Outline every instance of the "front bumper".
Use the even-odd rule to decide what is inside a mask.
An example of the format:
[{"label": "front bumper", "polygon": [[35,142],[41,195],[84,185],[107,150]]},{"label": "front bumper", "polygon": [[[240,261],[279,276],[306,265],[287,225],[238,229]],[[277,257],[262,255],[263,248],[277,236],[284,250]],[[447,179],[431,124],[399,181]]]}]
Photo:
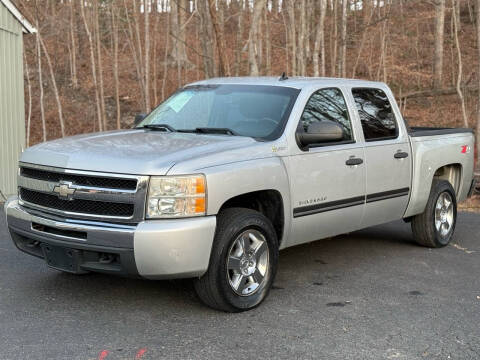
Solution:
[{"label": "front bumper", "polygon": [[[211,216],[186,219],[156,220],[145,221],[135,225],[126,225],[60,218],[52,215],[47,215],[24,207],[19,204],[18,199],[15,197],[8,200],[5,206],[7,222],[12,239],[19,250],[38,257],[48,259],[44,249],[49,247],[72,250],[76,266],[70,270],[77,273],[93,271],[125,276],[142,277],[152,279],[183,278],[200,276],[207,271],[216,225],[216,216]],[[67,256],[72,256],[69,250]],[[68,271],[62,266],[62,270]]]}]

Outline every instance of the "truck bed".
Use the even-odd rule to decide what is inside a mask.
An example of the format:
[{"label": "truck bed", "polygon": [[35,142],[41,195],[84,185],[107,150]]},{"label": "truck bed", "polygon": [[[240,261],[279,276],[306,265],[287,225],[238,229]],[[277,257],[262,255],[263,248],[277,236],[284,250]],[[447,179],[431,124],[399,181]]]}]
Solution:
[{"label": "truck bed", "polygon": [[467,128],[452,128],[430,127],[409,127],[408,132],[411,137],[429,136],[442,135],[452,134],[459,133],[473,133],[473,129]]}]

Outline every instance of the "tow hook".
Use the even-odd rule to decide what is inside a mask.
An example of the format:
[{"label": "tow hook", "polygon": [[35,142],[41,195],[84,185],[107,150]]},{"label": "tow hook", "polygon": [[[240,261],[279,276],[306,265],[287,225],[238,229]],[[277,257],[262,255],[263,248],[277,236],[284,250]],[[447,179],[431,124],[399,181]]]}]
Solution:
[{"label": "tow hook", "polygon": [[114,254],[102,253],[100,255],[99,262],[103,264],[109,264],[115,261],[116,256]]}]

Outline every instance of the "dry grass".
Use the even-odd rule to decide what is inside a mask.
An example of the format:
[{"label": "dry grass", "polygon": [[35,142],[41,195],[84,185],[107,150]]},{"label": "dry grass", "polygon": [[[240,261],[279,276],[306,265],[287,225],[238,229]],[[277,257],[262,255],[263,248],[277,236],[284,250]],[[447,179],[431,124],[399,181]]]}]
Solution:
[{"label": "dry grass", "polygon": [[478,194],[473,196],[465,201],[458,204],[458,208],[460,211],[464,211],[480,213],[480,194],[479,196]]}]

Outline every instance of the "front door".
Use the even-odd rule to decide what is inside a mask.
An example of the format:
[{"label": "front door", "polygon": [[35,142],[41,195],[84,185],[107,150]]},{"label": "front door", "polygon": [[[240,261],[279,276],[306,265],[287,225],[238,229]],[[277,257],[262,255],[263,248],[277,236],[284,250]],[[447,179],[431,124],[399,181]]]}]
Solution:
[{"label": "front door", "polygon": [[316,144],[285,159],[290,177],[291,197],[293,213],[292,229],[289,245],[298,244],[352,231],[360,228],[365,198],[366,173],[364,159],[364,149],[362,143],[357,141],[344,95],[339,88],[329,88],[315,91],[311,96],[306,105],[299,124],[298,131],[305,131],[312,122],[328,120],[338,123],[344,129],[344,140],[334,143],[328,143]]},{"label": "front door", "polygon": [[365,141],[365,161],[367,177],[365,213],[362,222],[362,227],[371,226],[402,218],[408,204],[411,176],[411,152],[408,137],[404,127],[400,127],[394,110],[385,91],[375,88],[353,88],[352,93],[362,127]]}]

